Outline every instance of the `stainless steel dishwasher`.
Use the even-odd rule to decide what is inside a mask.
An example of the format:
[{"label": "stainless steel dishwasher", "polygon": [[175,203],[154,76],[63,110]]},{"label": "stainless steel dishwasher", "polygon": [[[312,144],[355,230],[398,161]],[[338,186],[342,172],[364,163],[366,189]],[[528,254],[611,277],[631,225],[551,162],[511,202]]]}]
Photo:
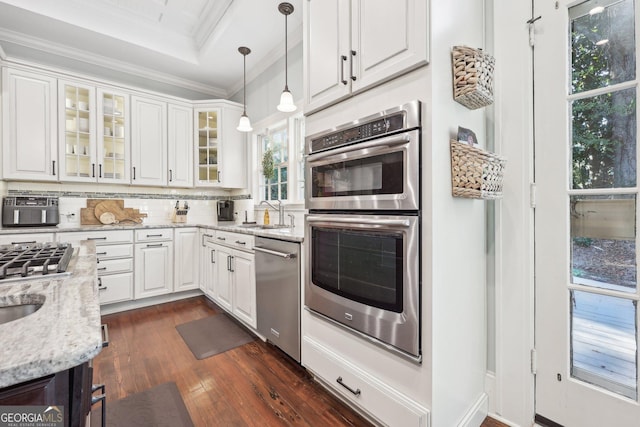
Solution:
[{"label": "stainless steel dishwasher", "polygon": [[300,247],[298,243],[259,237],[255,237],[255,258],[256,290],[257,308],[257,323],[258,331],[271,342],[300,363]]}]

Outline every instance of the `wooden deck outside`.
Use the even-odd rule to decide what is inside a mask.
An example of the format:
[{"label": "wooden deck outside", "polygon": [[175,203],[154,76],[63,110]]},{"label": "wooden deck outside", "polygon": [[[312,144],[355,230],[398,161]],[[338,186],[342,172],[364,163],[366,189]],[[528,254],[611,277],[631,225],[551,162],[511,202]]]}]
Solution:
[{"label": "wooden deck outside", "polygon": [[572,376],[633,399],[637,398],[637,378],[636,301],[574,290],[572,305],[572,344],[573,362]]}]

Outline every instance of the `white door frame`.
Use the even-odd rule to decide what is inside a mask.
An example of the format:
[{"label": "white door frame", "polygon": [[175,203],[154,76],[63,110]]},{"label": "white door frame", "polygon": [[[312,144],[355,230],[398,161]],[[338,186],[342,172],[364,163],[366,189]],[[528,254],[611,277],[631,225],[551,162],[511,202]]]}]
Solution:
[{"label": "white door frame", "polygon": [[529,45],[529,29],[526,23],[531,17],[531,1],[487,0],[488,11],[493,4],[493,13],[487,16],[493,19],[494,56],[496,60],[495,97],[495,151],[508,158],[504,183],[504,198],[496,204],[496,283],[495,302],[496,368],[495,377],[489,374],[490,412],[516,426],[532,426],[535,413],[534,377],[531,371],[531,353],[534,343],[533,222],[534,212],[530,202],[530,185],[533,181],[533,125],[532,54]]}]

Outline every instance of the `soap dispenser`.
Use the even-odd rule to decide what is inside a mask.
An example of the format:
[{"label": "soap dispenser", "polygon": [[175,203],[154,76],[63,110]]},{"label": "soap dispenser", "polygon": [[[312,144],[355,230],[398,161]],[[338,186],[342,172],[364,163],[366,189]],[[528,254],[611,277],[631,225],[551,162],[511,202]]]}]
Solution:
[{"label": "soap dispenser", "polygon": [[270,223],[269,213],[268,209],[265,209],[264,213],[264,217],[263,221],[264,225],[269,225]]}]

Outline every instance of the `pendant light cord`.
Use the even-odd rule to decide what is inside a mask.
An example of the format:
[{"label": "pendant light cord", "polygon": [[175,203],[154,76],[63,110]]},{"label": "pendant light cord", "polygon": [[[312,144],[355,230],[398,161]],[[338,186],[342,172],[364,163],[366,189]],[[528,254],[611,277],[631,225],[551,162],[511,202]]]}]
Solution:
[{"label": "pendant light cord", "polygon": [[288,86],[288,28],[287,24],[288,20],[288,15],[285,15],[285,90],[289,91]]},{"label": "pendant light cord", "polygon": [[243,54],[243,113],[246,117],[246,54]]}]

